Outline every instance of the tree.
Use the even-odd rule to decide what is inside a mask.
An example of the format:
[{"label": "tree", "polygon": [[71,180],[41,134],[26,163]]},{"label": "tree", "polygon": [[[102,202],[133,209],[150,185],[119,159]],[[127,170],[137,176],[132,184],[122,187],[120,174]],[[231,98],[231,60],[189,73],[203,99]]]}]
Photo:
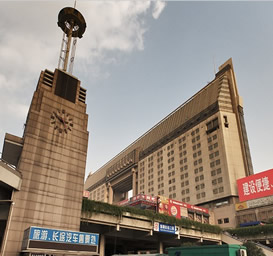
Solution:
[{"label": "tree", "polygon": [[255,243],[248,241],[244,243],[243,246],[245,246],[247,249],[247,256],[266,256],[263,252],[261,248],[258,247]]}]

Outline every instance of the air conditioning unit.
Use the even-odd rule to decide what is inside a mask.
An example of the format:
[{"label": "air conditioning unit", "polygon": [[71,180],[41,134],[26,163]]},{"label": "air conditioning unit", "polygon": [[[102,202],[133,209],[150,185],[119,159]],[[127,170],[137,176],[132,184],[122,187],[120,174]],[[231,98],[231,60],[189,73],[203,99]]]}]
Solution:
[{"label": "air conditioning unit", "polygon": [[247,253],[245,249],[239,249],[236,253],[237,256],[247,256]]}]

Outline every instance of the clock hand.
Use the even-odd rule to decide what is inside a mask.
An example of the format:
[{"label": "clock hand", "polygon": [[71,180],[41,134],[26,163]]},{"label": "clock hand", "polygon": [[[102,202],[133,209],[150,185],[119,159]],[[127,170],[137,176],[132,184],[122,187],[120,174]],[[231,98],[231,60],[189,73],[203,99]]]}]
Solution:
[{"label": "clock hand", "polygon": [[55,112],[54,113],[55,115],[60,122],[64,123],[63,119]]}]

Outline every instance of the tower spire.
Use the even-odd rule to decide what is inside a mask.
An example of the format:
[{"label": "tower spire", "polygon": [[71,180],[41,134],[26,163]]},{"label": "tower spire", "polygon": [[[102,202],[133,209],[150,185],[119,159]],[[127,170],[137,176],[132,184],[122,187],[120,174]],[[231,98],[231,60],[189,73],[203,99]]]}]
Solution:
[{"label": "tower spire", "polygon": [[[60,54],[58,68],[66,72],[68,68],[69,63],[69,68],[68,73],[72,74],[73,66],[74,62],[77,38],[82,38],[86,28],[86,23],[84,18],[80,12],[74,8],[71,7],[65,7],[59,12],[58,19],[58,26],[64,31]],[[76,0],[74,3],[74,7],[76,6]],[[72,41],[72,46],[70,45]]]}]

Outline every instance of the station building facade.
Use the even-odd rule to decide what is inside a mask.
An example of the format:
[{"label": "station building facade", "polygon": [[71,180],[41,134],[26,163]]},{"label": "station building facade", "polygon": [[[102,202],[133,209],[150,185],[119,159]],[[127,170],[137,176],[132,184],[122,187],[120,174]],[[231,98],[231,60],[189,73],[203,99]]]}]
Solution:
[{"label": "station building facade", "polygon": [[132,190],[133,195],[141,194],[152,195],[161,195],[176,200],[213,209],[215,216],[215,222],[224,227],[230,227],[235,226],[235,205],[238,201],[238,195],[236,180],[253,174],[253,170],[244,119],[242,100],[238,92],[232,61],[231,59],[219,67],[219,72],[215,75],[215,79],[208,84],[184,103],[108,162],[94,173],[90,173],[85,183],[85,189],[90,191],[90,199],[112,203],[116,203],[128,197],[128,191]]}]

